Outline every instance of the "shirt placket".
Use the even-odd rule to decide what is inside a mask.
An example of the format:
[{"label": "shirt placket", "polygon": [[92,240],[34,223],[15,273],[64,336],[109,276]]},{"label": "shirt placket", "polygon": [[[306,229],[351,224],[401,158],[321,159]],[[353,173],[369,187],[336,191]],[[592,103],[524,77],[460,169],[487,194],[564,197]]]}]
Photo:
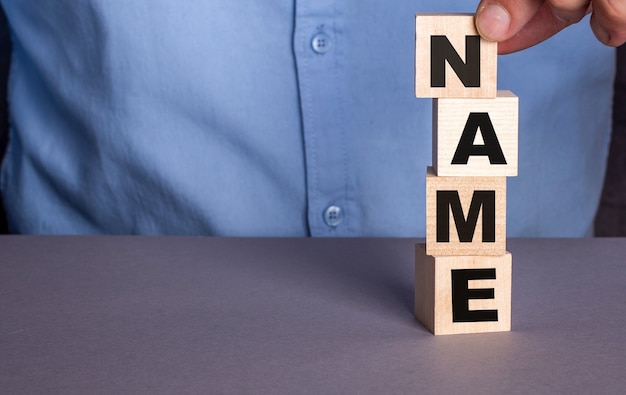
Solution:
[{"label": "shirt placket", "polygon": [[296,1],[294,41],[294,52],[296,60],[305,148],[307,183],[308,224],[311,236],[349,236],[357,234],[358,224],[358,209],[354,197],[354,172],[350,170],[351,164],[348,146],[348,132],[345,126],[345,116],[343,105],[346,86],[343,40],[343,14],[340,2],[324,0]]}]

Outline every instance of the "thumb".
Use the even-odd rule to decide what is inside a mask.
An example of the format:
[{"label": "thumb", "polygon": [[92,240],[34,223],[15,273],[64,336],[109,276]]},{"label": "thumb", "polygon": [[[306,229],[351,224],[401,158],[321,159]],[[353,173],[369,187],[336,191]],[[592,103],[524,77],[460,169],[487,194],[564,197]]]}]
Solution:
[{"label": "thumb", "polygon": [[[549,38],[575,21],[567,16],[568,10],[557,10],[546,1],[542,0],[482,0],[478,7],[476,15],[476,26],[479,33],[487,40],[499,42],[498,53],[504,54],[518,51],[532,46]],[[586,0],[577,0],[572,3],[578,3]],[[582,13],[578,19],[584,15],[584,8]]]},{"label": "thumb", "polygon": [[506,40],[512,37],[520,31],[537,13],[543,4],[543,0],[482,0],[479,4],[476,13],[476,26],[479,33],[487,40],[501,42]]}]

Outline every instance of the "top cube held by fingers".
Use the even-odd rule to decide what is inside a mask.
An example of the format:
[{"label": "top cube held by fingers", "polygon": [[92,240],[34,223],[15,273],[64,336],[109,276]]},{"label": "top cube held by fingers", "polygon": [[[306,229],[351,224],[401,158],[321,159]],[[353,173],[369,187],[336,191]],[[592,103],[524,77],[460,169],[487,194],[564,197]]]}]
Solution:
[{"label": "top cube held by fingers", "polygon": [[475,25],[473,14],[420,14],[416,14],[415,90],[417,98],[495,98],[497,89],[497,43],[488,41],[480,37]]}]

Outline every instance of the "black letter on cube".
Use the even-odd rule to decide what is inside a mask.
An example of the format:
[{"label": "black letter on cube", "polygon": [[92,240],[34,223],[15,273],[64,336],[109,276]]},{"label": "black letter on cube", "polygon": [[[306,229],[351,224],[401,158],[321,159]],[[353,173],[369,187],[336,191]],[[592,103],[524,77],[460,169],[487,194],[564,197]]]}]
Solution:
[{"label": "black letter on cube", "polygon": [[[506,165],[507,163],[505,158],[494,128],[488,113],[470,113],[452,160],[452,164],[467,164],[470,156],[488,156],[491,165],[498,164]],[[473,145],[478,129],[480,129],[484,145]]]},{"label": "black letter on cube", "polygon": [[467,219],[464,216],[458,191],[439,190],[436,195],[437,237],[437,242],[450,242],[449,215],[451,208],[460,242],[472,242],[481,207],[482,207],[482,242],[495,242],[495,191],[474,191],[468,212]]},{"label": "black letter on cube", "polygon": [[494,288],[474,289],[468,289],[468,281],[473,280],[479,280],[496,279],[496,268],[490,269],[470,269],[452,270],[452,308],[453,322],[475,322],[498,321],[498,310],[469,310],[469,299],[494,299]]},{"label": "black letter on cube", "polygon": [[440,35],[435,35],[431,37],[431,87],[446,87],[446,80],[445,76],[446,72],[445,62],[448,62],[465,87],[480,87],[480,36],[466,36],[466,46],[465,63],[460,57],[446,36]]}]

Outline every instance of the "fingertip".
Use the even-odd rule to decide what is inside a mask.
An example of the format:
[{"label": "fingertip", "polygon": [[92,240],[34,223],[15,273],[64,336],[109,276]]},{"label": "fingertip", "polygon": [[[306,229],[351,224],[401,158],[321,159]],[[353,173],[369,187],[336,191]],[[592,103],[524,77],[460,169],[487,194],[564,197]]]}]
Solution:
[{"label": "fingertip", "polygon": [[597,19],[592,16],[590,23],[593,32],[596,38],[602,43],[606,45],[609,45],[610,40],[610,36],[608,32],[597,22]]},{"label": "fingertip", "polygon": [[590,19],[590,23],[593,33],[600,42],[608,46],[616,47],[626,43],[626,29],[623,23],[610,23],[602,20],[597,11],[594,11]]},{"label": "fingertip", "polygon": [[511,23],[511,17],[508,11],[503,7],[497,3],[488,3],[478,8],[476,15],[476,27],[480,35],[484,38],[490,41],[501,41],[507,39],[507,35],[509,31]]}]

